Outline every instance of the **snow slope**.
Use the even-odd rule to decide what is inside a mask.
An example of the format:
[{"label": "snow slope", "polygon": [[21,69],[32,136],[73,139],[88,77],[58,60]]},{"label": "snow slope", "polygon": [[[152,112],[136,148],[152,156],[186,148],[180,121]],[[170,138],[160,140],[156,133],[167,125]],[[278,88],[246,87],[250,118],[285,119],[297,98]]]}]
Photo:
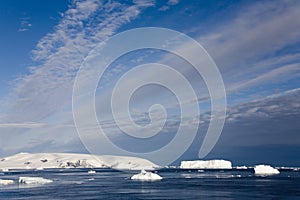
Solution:
[{"label": "snow slope", "polygon": [[102,156],[87,154],[81,154],[59,153],[40,153],[36,154],[24,153],[20,153],[18,154],[0,159],[0,169],[34,169],[57,168],[109,168],[129,170],[138,170],[145,169],[152,170],[158,167],[157,165],[145,159],[133,157],[114,156],[110,156],[106,155]]},{"label": "snow slope", "polygon": [[180,168],[185,169],[232,169],[232,164],[230,161],[224,160],[196,160],[194,161],[182,161],[180,167]]}]

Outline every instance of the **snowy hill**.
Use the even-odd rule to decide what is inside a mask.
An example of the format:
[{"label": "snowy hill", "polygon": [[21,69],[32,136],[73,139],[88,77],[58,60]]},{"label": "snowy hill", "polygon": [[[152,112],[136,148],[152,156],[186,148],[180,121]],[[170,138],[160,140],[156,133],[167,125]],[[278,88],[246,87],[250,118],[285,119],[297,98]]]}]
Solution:
[{"label": "snowy hill", "polygon": [[109,168],[129,170],[138,170],[145,169],[150,170],[154,169],[158,167],[157,165],[145,159],[133,157],[113,156],[104,155],[102,156],[86,154],[55,153],[40,153],[36,154],[24,153],[20,153],[18,154],[0,159],[0,170],[4,171],[8,169],[32,169],[55,168]]},{"label": "snowy hill", "polygon": [[185,169],[232,169],[232,164],[230,161],[224,160],[196,160],[194,161],[182,161],[180,167],[180,168]]}]

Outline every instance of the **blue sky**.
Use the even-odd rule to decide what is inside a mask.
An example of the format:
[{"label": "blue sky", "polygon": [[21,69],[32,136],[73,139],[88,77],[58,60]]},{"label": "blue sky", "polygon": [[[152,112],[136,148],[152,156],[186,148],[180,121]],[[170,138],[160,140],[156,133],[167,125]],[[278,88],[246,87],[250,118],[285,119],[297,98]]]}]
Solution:
[{"label": "blue sky", "polygon": [[[23,151],[34,152],[87,152],[77,134],[72,115],[72,95],[74,80],[83,60],[98,44],[116,34],[126,30],[142,27],[160,27],[172,29],[186,34],[198,42],[204,47],[216,64],[222,76],[227,95],[227,115],[223,131],[218,142],[206,158],[225,158],[231,160],[236,164],[253,164],[266,162],[276,165],[285,165],[300,166],[300,127],[298,121],[300,114],[300,40],[299,1],[185,1],[181,0],[159,1],[144,0],[138,1],[98,1],[94,0],[78,1],[33,1],[11,0],[0,3],[0,24],[2,28],[0,35],[0,61],[1,66],[0,81],[0,157]],[[164,88],[156,86],[149,86],[142,88],[135,93],[129,108],[136,124],[144,125],[150,122],[148,110],[153,103],[160,103],[165,107],[168,115],[166,123],[160,134],[149,142],[128,137],[116,126],[109,108],[110,104],[107,100],[112,93],[112,89],[121,75],[138,65],[153,62],[161,63],[175,68],[190,81],[198,98],[197,104],[201,111],[200,116],[190,116],[189,122],[200,121],[199,131],[192,145],[180,159],[196,159],[211,117],[209,95],[203,79],[183,60],[163,51],[144,50],[139,52],[132,52],[115,61],[109,68],[98,84],[95,103],[98,117],[109,138],[117,144],[132,151],[144,152],[159,148],[173,138],[180,121],[180,112],[175,95]],[[138,79],[144,79],[157,75],[142,72],[138,72]],[[132,78],[128,82],[128,86],[136,79]],[[181,88],[174,80],[174,87]],[[165,80],[173,81],[168,75]]]}]

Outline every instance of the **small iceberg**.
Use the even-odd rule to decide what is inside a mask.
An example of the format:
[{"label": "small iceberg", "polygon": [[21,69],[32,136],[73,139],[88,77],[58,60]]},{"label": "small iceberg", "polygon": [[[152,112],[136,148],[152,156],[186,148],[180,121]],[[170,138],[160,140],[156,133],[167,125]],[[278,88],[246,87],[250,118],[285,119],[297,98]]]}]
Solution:
[{"label": "small iceberg", "polygon": [[0,185],[7,185],[14,184],[14,181],[12,180],[8,180],[0,179]]},{"label": "small iceberg", "polygon": [[248,169],[248,167],[244,165],[245,166],[238,166],[235,168],[239,170],[242,169]]},{"label": "small iceberg", "polygon": [[97,172],[93,170],[89,170],[88,173],[91,174],[95,174]]},{"label": "small iceberg", "polygon": [[53,181],[49,179],[47,179],[40,177],[19,177],[19,183],[22,184],[41,184],[52,183]]},{"label": "small iceberg", "polygon": [[157,174],[151,172],[147,172],[144,170],[140,170],[142,171],[138,174],[133,175],[131,178],[133,180],[151,181],[160,180],[163,178]]},{"label": "small iceberg", "polygon": [[269,165],[256,165],[254,168],[255,174],[258,175],[273,175],[278,174],[280,173],[278,169],[276,169]]}]

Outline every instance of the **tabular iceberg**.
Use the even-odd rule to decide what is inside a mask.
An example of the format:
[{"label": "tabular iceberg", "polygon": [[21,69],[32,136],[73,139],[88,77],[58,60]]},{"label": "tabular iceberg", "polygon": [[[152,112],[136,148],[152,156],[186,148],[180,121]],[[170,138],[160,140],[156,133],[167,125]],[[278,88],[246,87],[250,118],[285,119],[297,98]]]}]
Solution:
[{"label": "tabular iceberg", "polygon": [[149,172],[144,171],[146,170],[141,170],[141,173],[133,175],[131,178],[133,180],[151,181],[157,180],[161,180],[163,178],[157,174]]},{"label": "tabular iceberg", "polygon": [[232,164],[230,161],[224,160],[196,160],[194,161],[182,161],[180,167],[180,168],[185,169],[232,169]]},{"label": "tabular iceberg", "polygon": [[53,182],[52,180],[43,178],[41,177],[19,177],[19,183],[24,184],[44,184]]},{"label": "tabular iceberg", "polygon": [[254,168],[255,174],[258,175],[273,175],[278,174],[280,173],[278,169],[276,169],[269,165],[256,165]]}]

